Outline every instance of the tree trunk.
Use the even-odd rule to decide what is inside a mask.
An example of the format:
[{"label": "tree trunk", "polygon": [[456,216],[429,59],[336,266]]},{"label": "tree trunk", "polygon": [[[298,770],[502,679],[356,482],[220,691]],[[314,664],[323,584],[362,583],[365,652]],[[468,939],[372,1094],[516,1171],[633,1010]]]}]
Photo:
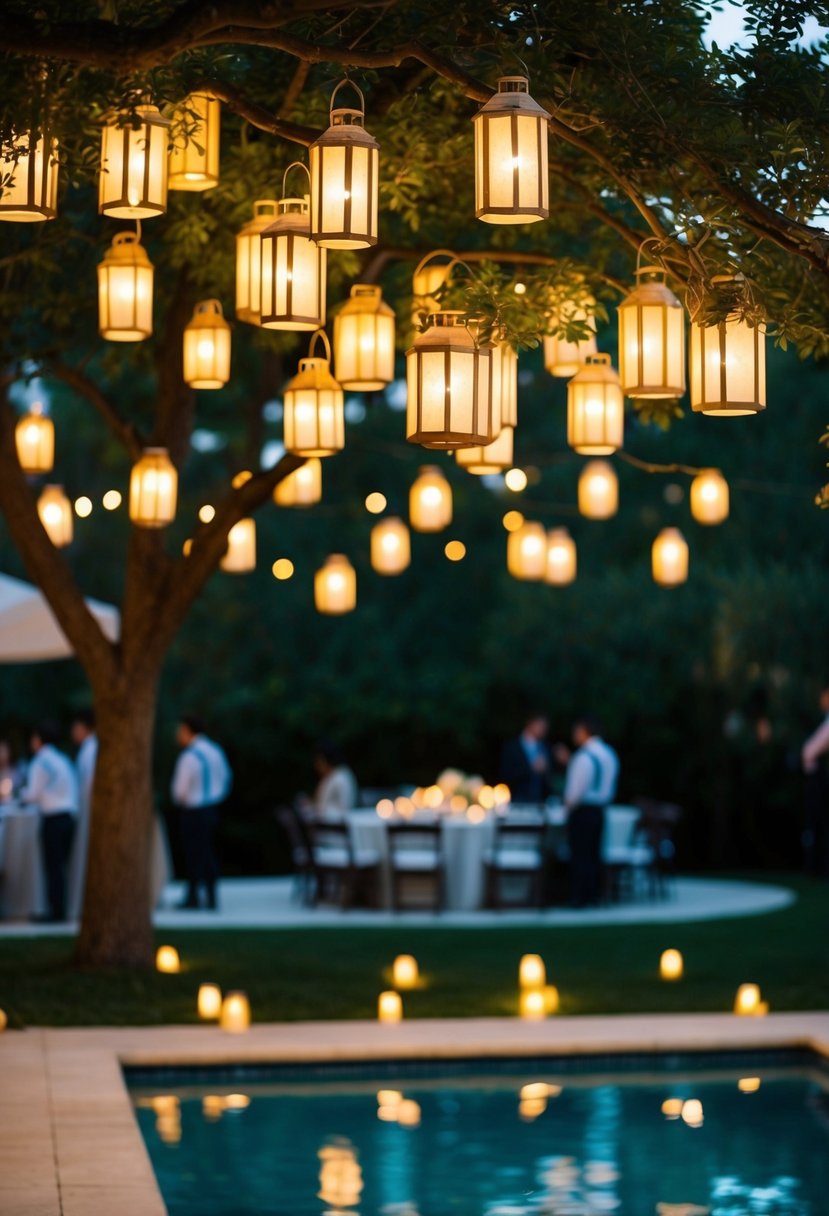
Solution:
[{"label": "tree trunk", "polygon": [[135,968],[153,965],[153,934],[151,916],[150,864],[153,823],[152,756],[159,671],[157,659],[147,655],[138,678],[120,680],[117,687],[96,696],[96,718],[99,749],[93,790],[90,841],[82,921],[75,957],[79,965]]}]

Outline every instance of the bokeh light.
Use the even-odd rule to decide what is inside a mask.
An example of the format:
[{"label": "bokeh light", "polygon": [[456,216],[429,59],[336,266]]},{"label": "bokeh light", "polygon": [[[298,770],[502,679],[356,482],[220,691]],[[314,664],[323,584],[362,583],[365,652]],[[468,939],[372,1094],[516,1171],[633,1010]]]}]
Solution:
[{"label": "bokeh light", "polygon": [[279,558],[272,564],[272,572],[274,577],[278,580],[283,581],[291,578],[294,573],[294,564],[290,559],[284,558]]}]

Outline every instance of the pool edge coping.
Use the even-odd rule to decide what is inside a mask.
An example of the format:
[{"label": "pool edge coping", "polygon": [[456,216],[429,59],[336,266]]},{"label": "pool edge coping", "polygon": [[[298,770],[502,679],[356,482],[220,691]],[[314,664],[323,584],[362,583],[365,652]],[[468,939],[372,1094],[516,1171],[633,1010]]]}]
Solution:
[{"label": "pool edge coping", "polygon": [[495,1055],[515,1058],[567,1054],[592,1055],[806,1048],[829,1060],[829,1010],[743,1018],[728,1014],[593,1015],[526,1022],[515,1019],[417,1019],[386,1027],[373,1021],[256,1024],[244,1035],[227,1035],[214,1026],[184,1026],[62,1029],[34,1028],[0,1035],[0,1074],[9,1080],[9,1099],[0,1110],[0,1145],[26,1144],[3,1163],[0,1203],[6,1216],[29,1216],[36,1198],[38,1216],[133,1216],[166,1216],[166,1210],[124,1079],[124,1066],[227,1065],[409,1059],[472,1059]]}]

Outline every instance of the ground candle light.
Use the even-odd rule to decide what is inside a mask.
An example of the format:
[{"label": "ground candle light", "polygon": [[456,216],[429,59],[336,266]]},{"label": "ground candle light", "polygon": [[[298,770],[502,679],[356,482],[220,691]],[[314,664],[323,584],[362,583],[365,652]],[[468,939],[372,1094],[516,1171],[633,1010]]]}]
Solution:
[{"label": "ground candle light", "polygon": [[378,1020],[383,1023],[394,1024],[401,1022],[403,1017],[402,1001],[399,993],[392,991],[383,991],[378,998]]},{"label": "ground candle light", "polygon": [[200,1017],[204,1019],[215,1019],[220,1016],[222,1005],[222,995],[220,987],[214,983],[201,983],[198,992],[198,1012]]},{"label": "ground candle light", "polygon": [[539,954],[524,954],[521,959],[519,967],[519,983],[522,989],[543,988],[546,982],[546,970],[544,962]]},{"label": "ground candle light", "polygon": [[660,977],[664,980],[672,981],[682,979],[684,967],[683,956],[679,950],[671,948],[664,950],[660,958]]},{"label": "ground candle light", "polygon": [[234,991],[227,994],[222,1002],[220,1018],[221,1029],[229,1033],[244,1033],[250,1028],[250,1007],[247,995],[241,991]]},{"label": "ground candle light", "polygon": [[175,947],[167,945],[163,945],[158,948],[156,955],[156,970],[162,973],[173,974],[179,973],[181,968],[179,954]]},{"label": "ground candle light", "polygon": [[393,982],[396,989],[410,989],[415,987],[419,980],[419,972],[417,960],[411,955],[399,955],[394,959],[393,970]]}]

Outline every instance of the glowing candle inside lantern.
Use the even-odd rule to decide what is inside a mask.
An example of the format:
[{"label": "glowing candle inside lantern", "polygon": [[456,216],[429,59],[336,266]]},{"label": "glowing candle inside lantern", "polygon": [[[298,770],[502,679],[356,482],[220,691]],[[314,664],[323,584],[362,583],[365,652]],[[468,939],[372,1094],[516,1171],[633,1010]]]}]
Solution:
[{"label": "glowing candle inside lantern", "polygon": [[402,999],[396,991],[384,991],[378,997],[378,1020],[383,1023],[394,1024],[401,1022],[403,1017]]},{"label": "glowing candle inside lantern", "polygon": [[539,954],[526,954],[521,957],[519,968],[519,984],[522,989],[543,988],[546,982],[546,970],[544,962]]},{"label": "glowing candle inside lantern", "polygon": [[222,995],[220,987],[214,983],[201,983],[198,992],[198,1012],[200,1017],[204,1019],[217,1019],[220,1015],[222,1007]]},{"label": "glowing candle inside lantern", "polygon": [[393,970],[393,982],[396,989],[411,989],[417,985],[419,978],[419,971],[417,961],[412,955],[399,955],[394,959]]},{"label": "glowing candle inside lantern", "polygon": [[683,956],[679,950],[671,948],[662,952],[660,959],[660,976],[663,980],[672,981],[682,979],[684,967]]},{"label": "glowing candle inside lantern", "polygon": [[249,1000],[245,992],[239,991],[228,992],[222,1003],[220,1018],[221,1029],[229,1033],[244,1033],[249,1029],[251,1020]]},{"label": "glowing candle inside lantern", "polygon": [[163,945],[158,948],[156,955],[156,970],[162,973],[175,974],[180,973],[180,960],[178,952],[176,948],[168,945]]}]

